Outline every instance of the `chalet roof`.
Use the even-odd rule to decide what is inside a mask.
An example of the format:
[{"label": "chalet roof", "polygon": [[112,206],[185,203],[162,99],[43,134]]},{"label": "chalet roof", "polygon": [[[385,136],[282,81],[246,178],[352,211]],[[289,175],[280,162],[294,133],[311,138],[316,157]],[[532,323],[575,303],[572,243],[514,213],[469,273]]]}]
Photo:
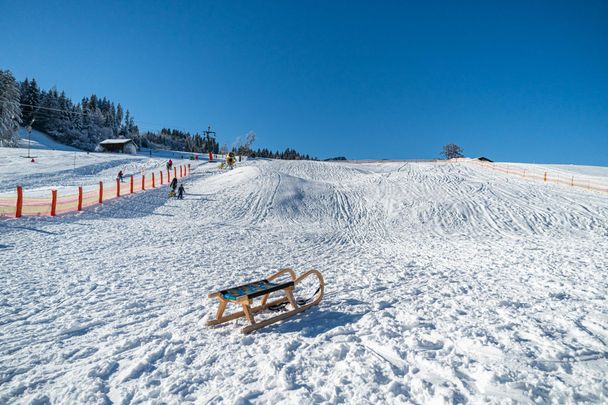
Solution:
[{"label": "chalet roof", "polygon": [[124,145],[133,142],[133,140],[131,139],[107,139],[100,142],[100,145],[112,145],[110,144]]}]

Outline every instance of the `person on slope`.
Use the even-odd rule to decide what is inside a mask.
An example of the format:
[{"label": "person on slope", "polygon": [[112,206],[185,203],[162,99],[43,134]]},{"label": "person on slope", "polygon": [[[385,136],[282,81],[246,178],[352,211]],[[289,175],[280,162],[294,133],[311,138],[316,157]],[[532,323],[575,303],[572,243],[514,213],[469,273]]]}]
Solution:
[{"label": "person on slope", "polygon": [[118,174],[118,178],[120,182],[124,182],[124,177],[123,172],[121,169]]},{"label": "person on slope", "polygon": [[168,197],[175,197],[176,195],[177,182],[177,178],[173,178],[169,186],[170,186],[170,190],[168,194]]},{"label": "person on slope", "polygon": [[178,193],[177,198],[179,199],[183,199],[183,194],[185,193],[185,189],[182,182],[179,187],[178,189]]},{"label": "person on slope", "polygon": [[167,169],[169,170],[173,169],[172,168],[173,163],[171,159],[169,159],[169,161],[167,163]]}]

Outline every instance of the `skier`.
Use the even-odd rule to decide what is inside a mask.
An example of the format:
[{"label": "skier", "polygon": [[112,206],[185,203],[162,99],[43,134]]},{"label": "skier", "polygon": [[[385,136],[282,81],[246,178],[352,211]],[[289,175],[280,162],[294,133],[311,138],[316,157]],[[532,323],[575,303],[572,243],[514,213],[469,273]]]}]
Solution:
[{"label": "skier", "polygon": [[123,173],[123,172],[121,169],[118,174],[118,178],[120,182],[124,182]]},{"label": "skier", "polygon": [[168,171],[169,170],[173,169],[172,168],[173,163],[171,159],[170,158],[167,164]]},{"label": "skier", "polygon": [[177,198],[179,199],[183,199],[183,194],[185,193],[185,189],[182,182],[179,187],[178,189],[178,193]]}]

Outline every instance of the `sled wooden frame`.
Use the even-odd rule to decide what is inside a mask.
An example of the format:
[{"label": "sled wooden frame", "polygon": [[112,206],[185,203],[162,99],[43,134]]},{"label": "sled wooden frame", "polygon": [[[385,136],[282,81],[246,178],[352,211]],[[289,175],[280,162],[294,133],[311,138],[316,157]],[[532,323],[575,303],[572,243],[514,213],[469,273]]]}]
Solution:
[{"label": "sled wooden frame", "polygon": [[[318,304],[323,297],[324,291],[324,280],[320,272],[315,269],[307,270],[299,278],[291,268],[283,268],[276,273],[263,280],[258,281],[208,294],[208,298],[218,298],[219,304],[215,319],[206,321],[208,326],[217,325],[225,323],[245,316],[251,324],[241,329],[242,333],[247,334],[264,327],[291,317],[310,308]],[[294,297],[293,292],[294,288],[302,281],[311,276],[316,276],[319,282],[319,288],[310,301],[300,306]],[[238,296],[233,299],[227,299],[224,295],[230,291],[256,284],[264,283],[268,283],[285,274],[289,274],[291,281],[275,284],[268,288],[248,294]],[[254,314],[264,310],[272,306],[284,303],[288,302],[292,309],[286,312],[262,321],[258,322],[254,319]],[[242,306],[242,311],[235,312],[231,314],[224,316],[224,312],[228,303],[234,303]],[[268,302],[269,294],[277,291],[284,291],[285,296],[279,298]],[[258,306],[253,306],[253,300],[258,297],[262,297],[261,302]]]}]

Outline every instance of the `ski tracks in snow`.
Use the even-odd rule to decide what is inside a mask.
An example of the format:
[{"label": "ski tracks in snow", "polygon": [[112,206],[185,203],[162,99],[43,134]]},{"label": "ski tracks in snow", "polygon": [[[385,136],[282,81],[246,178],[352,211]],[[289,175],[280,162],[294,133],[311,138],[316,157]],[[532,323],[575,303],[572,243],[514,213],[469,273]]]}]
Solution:
[{"label": "ski tracks in snow", "polygon": [[[173,402],[222,403],[318,402],[383,403],[547,402],[606,401],[606,358],[608,337],[607,270],[608,201],[596,194],[527,182],[465,165],[420,163],[373,164],[261,161],[243,163],[231,171],[220,171],[212,165],[200,165],[185,182],[187,193],[184,200],[166,199],[166,190],[157,190],[113,201],[95,209],[57,219],[29,218],[15,224],[3,220],[0,265],[0,402],[107,403]],[[237,333],[242,321],[211,329],[203,325],[216,309],[206,293],[240,282],[264,277],[287,265],[300,272],[313,267],[322,270],[328,287],[322,304],[297,317],[245,337]],[[310,286],[299,298],[306,298],[316,286]]]}]

